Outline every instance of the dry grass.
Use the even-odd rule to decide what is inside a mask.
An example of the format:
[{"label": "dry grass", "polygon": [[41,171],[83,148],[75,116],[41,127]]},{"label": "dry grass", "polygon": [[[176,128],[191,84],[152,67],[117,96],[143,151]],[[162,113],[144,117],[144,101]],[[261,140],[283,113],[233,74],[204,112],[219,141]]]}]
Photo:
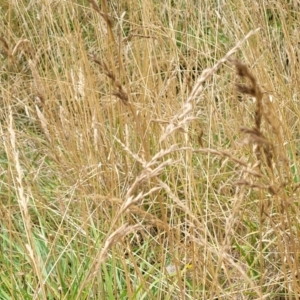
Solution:
[{"label": "dry grass", "polygon": [[114,1],[24,1],[0,2],[2,35],[0,39],[1,79],[0,98],[2,103],[1,118],[1,238],[0,299],[290,299],[300,299],[299,275],[299,150],[298,47],[300,40],[297,30],[300,24],[298,1],[257,2],[237,0],[231,1]]}]

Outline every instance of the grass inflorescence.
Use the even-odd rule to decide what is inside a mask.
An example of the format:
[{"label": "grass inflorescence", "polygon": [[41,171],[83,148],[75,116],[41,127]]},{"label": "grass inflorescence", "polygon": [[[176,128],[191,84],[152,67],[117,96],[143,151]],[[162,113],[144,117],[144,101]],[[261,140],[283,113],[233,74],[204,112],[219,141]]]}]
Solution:
[{"label": "grass inflorescence", "polygon": [[300,289],[299,248],[299,120],[298,47],[300,39],[296,31],[300,24],[297,1],[186,1],[43,1],[24,1],[1,2],[0,72],[1,130],[2,149],[0,157],[1,191],[1,239],[0,299],[283,299],[299,299]]}]

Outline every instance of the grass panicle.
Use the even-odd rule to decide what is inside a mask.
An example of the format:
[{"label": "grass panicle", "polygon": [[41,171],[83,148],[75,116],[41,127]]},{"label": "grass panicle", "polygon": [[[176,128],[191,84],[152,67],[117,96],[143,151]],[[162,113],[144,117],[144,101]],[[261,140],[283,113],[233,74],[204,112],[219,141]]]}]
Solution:
[{"label": "grass panicle", "polygon": [[0,151],[1,218],[0,299],[211,299],[299,299],[300,180],[299,167],[300,128],[298,47],[300,40],[297,30],[300,22],[296,1],[265,1],[261,3],[247,0],[219,1],[105,1],[52,1],[45,3],[24,0],[3,2],[1,8],[0,67],[1,137],[3,146]]}]

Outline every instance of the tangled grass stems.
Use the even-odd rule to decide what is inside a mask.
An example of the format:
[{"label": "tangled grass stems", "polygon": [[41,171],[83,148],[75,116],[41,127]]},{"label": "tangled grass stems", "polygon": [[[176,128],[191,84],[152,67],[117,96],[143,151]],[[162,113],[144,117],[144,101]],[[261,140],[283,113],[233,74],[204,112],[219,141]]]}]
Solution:
[{"label": "tangled grass stems", "polygon": [[300,125],[298,45],[300,41],[296,29],[300,22],[295,1],[265,1],[263,6],[252,1],[191,1],[187,4],[183,1],[91,1],[84,3],[53,1],[45,5],[37,1],[4,1],[0,23],[3,33],[0,39],[0,61],[1,137],[4,147],[0,149],[1,219],[1,244],[0,299],[119,299],[299,299],[299,158],[298,154]]}]

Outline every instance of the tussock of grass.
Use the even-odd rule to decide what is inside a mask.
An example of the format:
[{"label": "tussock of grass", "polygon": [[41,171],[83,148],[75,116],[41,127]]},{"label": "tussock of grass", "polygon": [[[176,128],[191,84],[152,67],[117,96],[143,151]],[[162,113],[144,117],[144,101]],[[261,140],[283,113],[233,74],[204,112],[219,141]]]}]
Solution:
[{"label": "tussock of grass", "polygon": [[255,3],[251,1],[125,1],[89,1],[75,2],[53,1],[42,3],[35,1],[13,1],[0,6],[2,35],[0,39],[1,78],[0,99],[2,104],[1,119],[1,238],[0,299],[299,299],[299,162],[298,37],[299,17],[297,4],[292,1]]}]

